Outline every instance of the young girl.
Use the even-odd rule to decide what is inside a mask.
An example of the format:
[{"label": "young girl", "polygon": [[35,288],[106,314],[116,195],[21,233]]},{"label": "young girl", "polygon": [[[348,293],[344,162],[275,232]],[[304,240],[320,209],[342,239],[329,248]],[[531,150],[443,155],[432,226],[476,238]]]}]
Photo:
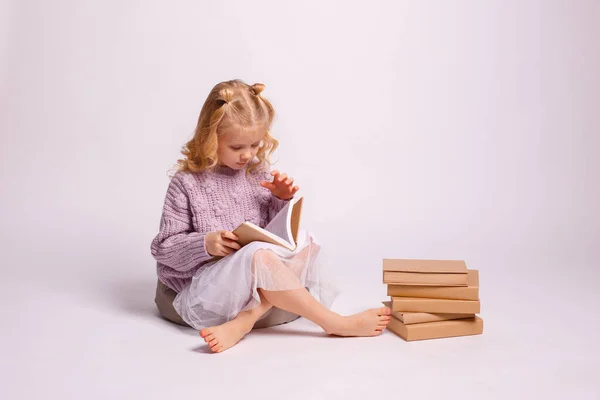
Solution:
[{"label": "young girl", "polygon": [[233,346],[252,329],[285,323],[302,316],[316,323],[329,334],[340,336],[375,336],[380,334],[390,320],[390,309],[385,307],[372,309],[350,316],[342,316],[329,309],[337,294],[333,286],[321,278],[318,257],[320,247],[309,232],[301,230],[296,250],[292,251],[268,243],[256,242],[240,247],[232,231],[245,220],[264,227],[300,189],[287,174],[269,170],[269,156],[279,145],[269,132],[274,116],[273,106],[261,95],[263,84],[248,85],[238,79],[217,84],[211,91],[202,108],[194,136],[181,151],[185,158],[178,161],[178,167],[168,186],[159,231],[151,245],[151,252],[157,262],[158,283],[156,301],[159,310],[166,319],[197,329],[212,351],[221,352]]}]

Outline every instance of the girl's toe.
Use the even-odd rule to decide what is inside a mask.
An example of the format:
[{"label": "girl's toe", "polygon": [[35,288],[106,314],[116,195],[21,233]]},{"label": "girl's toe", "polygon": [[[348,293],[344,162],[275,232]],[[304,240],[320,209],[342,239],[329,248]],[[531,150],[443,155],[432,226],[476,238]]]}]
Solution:
[{"label": "girl's toe", "polygon": [[387,307],[383,307],[379,309],[379,315],[391,315],[391,309]]}]

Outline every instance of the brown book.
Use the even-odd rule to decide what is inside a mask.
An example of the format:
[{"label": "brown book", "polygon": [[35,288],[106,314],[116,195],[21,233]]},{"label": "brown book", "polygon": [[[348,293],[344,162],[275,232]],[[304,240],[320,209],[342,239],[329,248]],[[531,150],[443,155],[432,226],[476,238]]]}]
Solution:
[{"label": "brown book", "polygon": [[392,311],[401,312],[415,312],[438,313],[467,314],[478,314],[480,311],[480,300],[461,300],[439,299],[422,298],[402,297],[397,297],[393,296],[391,301],[392,305],[391,307]]},{"label": "brown book", "polygon": [[[392,316],[404,323],[405,325],[438,321],[472,318],[476,315],[473,314],[465,314],[431,313],[409,312],[392,312]],[[387,307],[391,307],[391,302],[385,301],[382,303]]]},{"label": "brown book", "polygon": [[411,272],[426,273],[450,273],[467,274],[467,268],[465,262],[461,260],[436,260],[414,259],[383,259],[383,270],[386,271]]},{"label": "brown book", "polygon": [[383,283],[388,284],[413,285],[434,286],[467,286],[467,270],[465,262],[461,260],[436,260],[414,259],[383,259]]},{"label": "brown book", "polygon": [[233,233],[238,236],[238,243],[243,246],[256,241],[269,243],[281,246],[292,251],[296,249],[302,211],[303,197],[298,197],[292,199],[276,214],[265,228],[262,228],[249,221],[244,222],[234,229]]},{"label": "brown book", "polygon": [[467,287],[467,274],[449,273],[429,273],[411,272],[389,271],[383,271],[383,284],[390,284],[408,286],[452,286]]},{"label": "brown book", "polygon": [[477,316],[473,318],[432,322],[416,324],[405,324],[396,318],[392,317],[386,328],[407,341],[445,338],[461,336],[476,335],[483,333],[483,320]]},{"label": "brown book", "polygon": [[414,297],[423,298],[455,299],[460,300],[479,300],[479,275],[478,270],[468,270],[467,279],[467,287],[452,287],[440,286],[436,287],[430,286],[425,287],[410,285],[399,285],[391,284],[387,286],[387,295],[392,296]]}]

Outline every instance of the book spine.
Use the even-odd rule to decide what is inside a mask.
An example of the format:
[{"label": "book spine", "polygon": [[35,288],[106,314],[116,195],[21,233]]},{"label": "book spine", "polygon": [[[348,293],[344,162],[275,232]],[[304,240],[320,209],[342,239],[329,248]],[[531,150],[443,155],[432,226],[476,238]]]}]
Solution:
[{"label": "book spine", "polygon": [[392,317],[389,322],[387,326],[387,330],[391,331],[405,340],[407,340],[408,336],[408,332],[405,324],[404,324],[399,320],[393,317]]},{"label": "book spine", "polygon": [[390,271],[416,272],[431,273],[464,273],[468,270],[465,261],[461,260],[436,260],[414,259],[383,259],[383,270]]},{"label": "book spine", "polygon": [[466,319],[434,322],[422,324],[417,324],[405,326],[407,341],[434,339],[473,335],[483,334],[483,320],[478,317],[470,319]]},{"label": "book spine", "polygon": [[392,297],[392,311],[399,312],[413,312],[436,313],[467,314],[478,314],[480,311],[480,301],[464,300],[430,299],[396,297]]},{"label": "book spine", "polygon": [[383,276],[383,283],[386,284],[409,285],[428,286],[462,286],[467,287],[467,274],[465,273],[456,274],[436,273],[399,272],[393,271],[384,271]]},{"label": "book spine", "polygon": [[476,315],[472,314],[451,314],[417,313],[403,313],[402,322],[406,325],[440,321],[472,318]]},{"label": "book spine", "polygon": [[390,296],[427,298],[444,299],[467,300],[479,300],[479,287],[429,287],[410,286],[400,285],[393,285],[391,284],[387,286],[387,295]]}]

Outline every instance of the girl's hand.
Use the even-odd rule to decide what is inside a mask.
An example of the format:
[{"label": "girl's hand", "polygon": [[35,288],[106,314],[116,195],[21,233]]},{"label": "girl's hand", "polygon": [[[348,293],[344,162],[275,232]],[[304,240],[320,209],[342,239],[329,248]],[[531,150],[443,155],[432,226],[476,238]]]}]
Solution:
[{"label": "girl's hand", "polygon": [[236,242],[239,238],[236,235],[228,231],[222,230],[208,233],[205,237],[205,247],[208,254],[212,256],[225,256],[234,252],[235,251],[240,249],[242,247]]},{"label": "girl's hand", "polygon": [[293,179],[287,177],[287,174],[280,174],[277,170],[270,173],[274,178],[272,182],[263,181],[259,183],[263,186],[268,189],[277,197],[282,200],[288,200],[292,198],[295,193],[299,190],[299,186],[293,186]]}]

